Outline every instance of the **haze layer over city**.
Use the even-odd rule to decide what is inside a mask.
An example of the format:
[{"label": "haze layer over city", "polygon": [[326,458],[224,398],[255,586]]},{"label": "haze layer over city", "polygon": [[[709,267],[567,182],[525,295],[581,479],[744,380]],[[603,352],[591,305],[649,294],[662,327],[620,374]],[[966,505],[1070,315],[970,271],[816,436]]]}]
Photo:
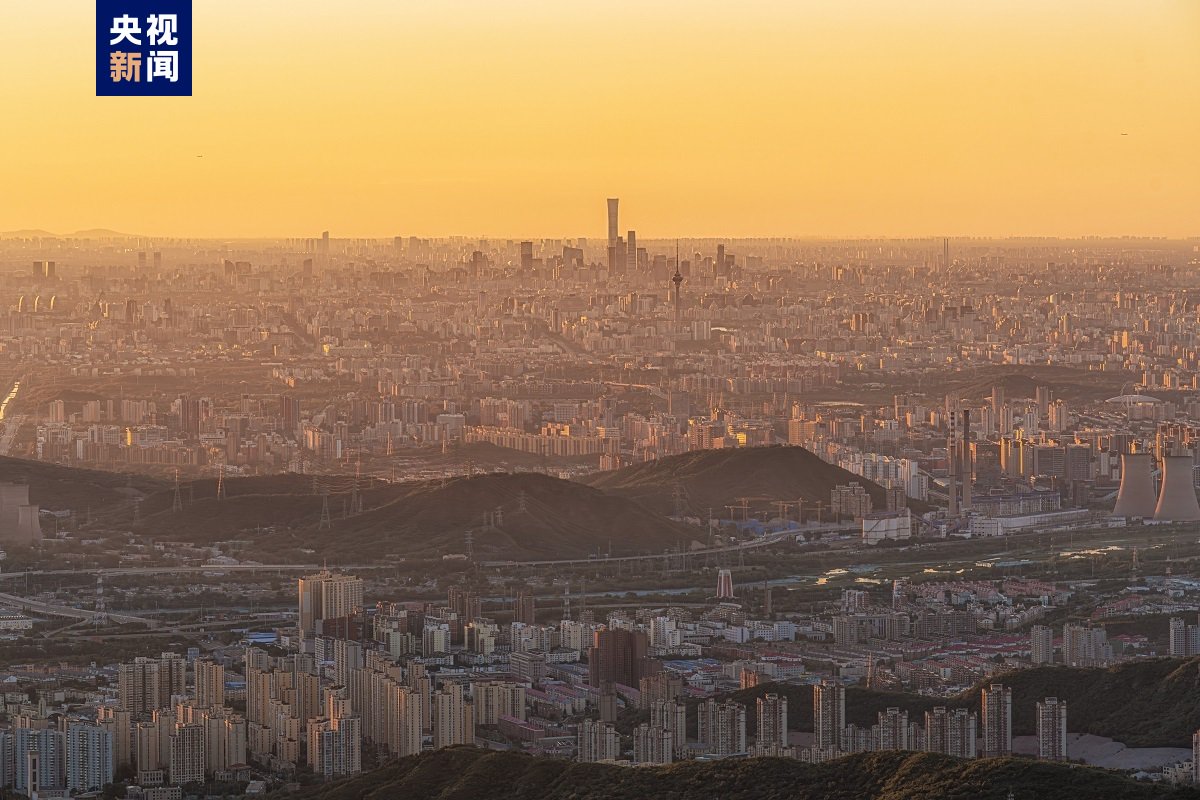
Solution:
[{"label": "haze layer over city", "polygon": [[[1192,3],[821,4],[613,4],[601,11],[530,1],[505,10],[469,1],[428,8],[370,2],[336,13],[313,1],[240,5],[197,7],[193,97],[77,97],[90,52],[63,52],[58,66],[7,99],[62,124],[6,126],[0,138],[15,158],[0,211],[0,515],[0,797],[156,800],[229,797],[732,798],[1200,798],[1200,160],[1200,15]],[[91,21],[36,7],[29,35],[0,50],[0,65],[33,52],[92,35]]]}]

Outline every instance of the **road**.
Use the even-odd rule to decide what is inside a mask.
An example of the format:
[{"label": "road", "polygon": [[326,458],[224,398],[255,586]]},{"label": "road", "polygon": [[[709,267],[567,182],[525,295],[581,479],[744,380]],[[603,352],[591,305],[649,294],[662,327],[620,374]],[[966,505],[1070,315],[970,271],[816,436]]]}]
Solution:
[{"label": "road", "polygon": [[[312,572],[320,569],[319,565],[273,564],[238,565],[176,566],[134,567],[119,568],[95,568],[64,570],[31,570],[27,572],[13,572],[0,574],[0,581],[23,578],[27,575],[32,576],[100,575],[108,577],[135,575],[217,573],[242,572],[287,572],[291,573]],[[364,565],[337,568],[342,571],[373,568],[379,565]]]},{"label": "road", "polygon": [[7,396],[0,403],[0,423],[3,429],[0,433],[0,455],[8,455],[10,451],[16,436],[25,420],[25,415],[15,415],[9,416],[9,406],[15,399],[21,387],[21,382],[16,380]]},{"label": "road", "polygon": [[499,568],[503,567],[597,565],[634,562],[670,558],[691,557],[751,550],[779,543],[802,535],[808,532],[820,532],[824,533],[853,529],[847,527],[845,523],[828,523],[819,525],[808,525],[799,529],[791,529],[769,534],[749,541],[726,547],[703,548],[684,552],[670,552],[629,556],[618,556],[572,559],[516,561],[488,561],[480,562],[480,567]]},{"label": "road", "polygon": [[[69,606],[38,601],[12,594],[0,593],[0,603],[31,613],[44,615],[87,620],[93,619],[97,612],[92,610],[77,608]],[[157,628],[161,623],[155,620],[126,614],[114,613],[109,613],[108,617],[112,622],[120,624],[140,623],[152,628]]]}]

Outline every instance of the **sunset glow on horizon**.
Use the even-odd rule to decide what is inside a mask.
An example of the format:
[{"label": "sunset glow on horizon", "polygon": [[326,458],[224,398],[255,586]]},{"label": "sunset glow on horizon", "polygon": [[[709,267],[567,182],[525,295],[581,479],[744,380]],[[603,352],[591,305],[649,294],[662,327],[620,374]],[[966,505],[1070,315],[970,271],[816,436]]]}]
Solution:
[{"label": "sunset glow on horizon", "polygon": [[623,219],[648,239],[677,236],[1200,235],[1200,3],[1189,0],[1127,2],[748,2],[412,2],[284,0],[195,0],[194,98],[96,98],[93,77],[94,4],[85,0],[30,5],[0,36],[0,96],[8,113],[1,137],[5,162],[0,231],[36,228],[62,233],[100,227],[140,234],[192,236],[310,236],[326,228],[336,236],[604,236],[604,197],[620,196]]}]

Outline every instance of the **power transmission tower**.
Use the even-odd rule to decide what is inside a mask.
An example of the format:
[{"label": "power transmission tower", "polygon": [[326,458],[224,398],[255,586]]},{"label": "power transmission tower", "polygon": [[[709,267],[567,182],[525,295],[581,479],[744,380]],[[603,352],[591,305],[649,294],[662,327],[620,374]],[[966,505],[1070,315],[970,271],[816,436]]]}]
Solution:
[{"label": "power transmission tower", "polygon": [[97,576],[95,604],[94,609],[95,612],[92,618],[92,625],[99,627],[107,625],[109,620],[106,608],[106,602],[104,594],[103,581],[103,576],[101,572]]},{"label": "power transmission tower", "polygon": [[685,501],[683,489],[677,482],[672,489],[672,496],[674,504],[674,512],[676,518],[683,518],[685,510]]},{"label": "power transmission tower", "polygon": [[175,473],[173,495],[172,512],[175,513],[182,511],[183,506],[181,498],[179,478],[179,472],[176,468]]},{"label": "power transmission tower", "polygon": [[357,464],[350,502],[350,515],[356,515],[362,513],[363,507],[363,502],[359,487],[361,463],[361,456]]},{"label": "power transmission tower", "polygon": [[318,527],[319,530],[331,529],[331,522],[329,506],[329,494],[327,489],[323,489],[321,494],[322,498],[322,508],[321,515]]},{"label": "power transmission tower", "polygon": [[224,479],[224,464],[222,464],[219,469],[218,480],[217,484],[216,497],[218,500],[222,500],[226,498]]}]

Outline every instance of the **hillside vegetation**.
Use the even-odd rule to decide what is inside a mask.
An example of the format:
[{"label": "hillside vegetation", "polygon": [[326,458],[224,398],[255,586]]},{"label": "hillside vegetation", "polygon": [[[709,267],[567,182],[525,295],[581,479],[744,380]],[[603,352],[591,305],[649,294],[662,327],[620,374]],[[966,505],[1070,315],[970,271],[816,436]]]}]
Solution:
[{"label": "hillside vegetation", "polygon": [[0,482],[28,484],[30,501],[49,510],[75,510],[81,518],[90,509],[97,511],[118,506],[131,506],[132,498],[159,491],[166,487],[163,482],[147,476],[61,466],[37,461],[0,456]]},{"label": "hillside vegetation", "polygon": [[938,800],[1005,800],[1011,790],[1014,800],[1078,800],[1082,799],[1139,800],[1200,798],[1198,790],[1137,783],[1118,774],[1095,769],[1021,759],[958,760],[934,754],[889,752],[860,754],[817,765],[789,759],[753,759],[682,763],[661,767],[632,768],[601,764],[580,764],[557,759],[460,747],[424,753],[351,779],[308,790],[301,796],[315,800],[392,800],[397,797],[430,800],[641,800],[665,798],[672,800]]},{"label": "hillside vegetation", "polygon": [[[910,720],[921,724],[924,712],[936,706],[963,707],[979,712],[982,688],[991,683],[1002,683],[1012,689],[1013,735],[1036,735],[1036,702],[1053,695],[1068,704],[1068,730],[1112,738],[1130,747],[1190,747],[1192,734],[1200,727],[1200,657],[1126,662],[1109,668],[1038,667],[1005,674],[972,688],[956,698],[938,699],[909,693],[884,692],[851,686],[846,690],[846,721],[865,728],[877,722],[877,713],[893,706],[908,712]],[[813,689],[809,686],[770,683],[728,694],[727,698],[746,704],[748,730],[754,730],[757,698],[772,692],[788,698],[789,728],[800,731],[813,730]]]},{"label": "hillside vegetation", "polygon": [[320,529],[322,501],[307,482],[274,478],[228,480],[226,499],[216,500],[214,484],[197,488],[198,499],[177,513],[170,509],[171,492],[159,493],[143,511],[144,527],[161,529],[163,538],[199,542],[233,538],[254,540],[258,546],[274,550],[303,547],[341,557],[368,557],[391,553],[413,556],[465,551],[465,533],[471,531],[474,551],[480,558],[505,559],[586,557],[594,553],[637,554],[689,544],[695,533],[631,500],[606,494],[586,485],[533,473],[496,473],[462,478],[376,485],[362,488],[363,512],[349,515],[351,496],[344,490],[329,496],[330,528]]},{"label": "hillside vegetation", "polygon": [[[828,509],[832,488],[857,481],[871,496],[875,510],[885,509],[885,489],[878,484],[827,462],[803,447],[776,446],[696,451],[668,457],[590,476],[585,480],[591,485],[611,493],[638,500],[659,513],[674,513],[675,493],[681,490],[688,513],[704,517],[710,508],[715,516],[729,514],[728,506],[738,504],[741,498],[749,498],[752,510],[772,510],[774,501],[804,500],[808,519],[819,501]],[[911,500],[909,505],[918,511],[928,508]]]}]

